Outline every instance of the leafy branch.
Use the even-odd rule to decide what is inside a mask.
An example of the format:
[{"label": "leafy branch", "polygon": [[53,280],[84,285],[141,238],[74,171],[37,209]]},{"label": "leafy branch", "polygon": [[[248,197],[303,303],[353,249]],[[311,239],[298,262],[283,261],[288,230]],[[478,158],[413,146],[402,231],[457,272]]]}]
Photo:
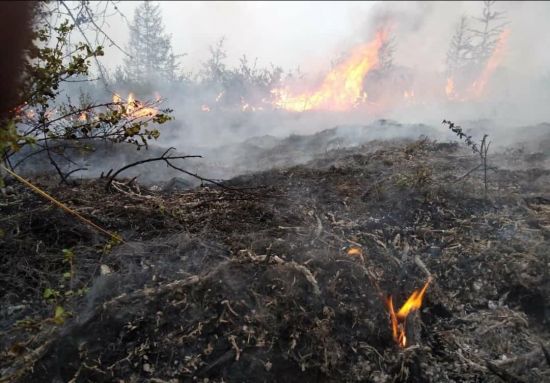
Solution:
[{"label": "leafy branch", "polygon": [[[13,110],[5,121],[0,121],[6,128],[0,132],[3,143],[0,148],[0,158],[9,167],[13,169],[27,159],[39,153],[45,153],[50,163],[60,177],[61,182],[65,182],[68,175],[75,171],[74,169],[64,173],[58,162],[60,157],[68,163],[73,163],[63,152],[65,148],[76,145],[85,140],[108,140],[116,143],[125,142],[136,145],[138,149],[148,145],[148,141],[159,137],[160,133],[157,128],[148,128],[151,123],[159,125],[171,120],[170,109],[159,110],[156,106],[160,101],[146,102],[131,100],[125,102],[118,97],[111,102],[93,103],[81,101],[79,105],[69,103],[60,103],[58,99],[64,82],[87,77],[91,66],[90,59],[103,55],[103,48],[100,46],[93,48],[88,44],[78,43],[68,56],[64,53],[69,46],[70,36],[75,27],[67,19],[55,27],[43,27],[33,32],[34,42],[27,50],[27,57],[21,89],[22,98],[25,102]],[[12,159],[24,147],[28,147],[30,152],[18,157],[14,167]]]}]

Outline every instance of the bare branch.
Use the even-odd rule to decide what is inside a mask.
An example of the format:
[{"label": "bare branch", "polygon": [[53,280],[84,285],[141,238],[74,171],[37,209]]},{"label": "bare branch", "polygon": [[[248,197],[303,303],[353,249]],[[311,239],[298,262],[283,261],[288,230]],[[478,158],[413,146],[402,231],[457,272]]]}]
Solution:
[{"label": "bare branch", "polygon": [[[193,158],[203,158],[199,155],[174,156],[166,156],[167,153],[176,148],[170,148],[164,152],[160,157],[156,157],[142,160],[131,163],[121,168],[116,171],[110,176],[108,181],[106,185],[106,189],[109,189],[113,181],[117,175],[126,170],[132,167],[140,165],[146,163],[160,161],[165,161],[169,164],[168,160],[182,159]],[[180,170],[184,172],[186,171]]]}]

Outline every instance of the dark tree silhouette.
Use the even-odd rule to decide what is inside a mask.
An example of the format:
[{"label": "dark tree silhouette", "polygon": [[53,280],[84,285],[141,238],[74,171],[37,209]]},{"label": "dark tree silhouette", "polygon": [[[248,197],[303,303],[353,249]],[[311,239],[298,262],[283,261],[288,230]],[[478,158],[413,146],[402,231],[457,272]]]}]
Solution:
[{"label": "dark tree silhouette", "polygon": [[473,49],[474,47],[472,43],[472,36],[468,29],[469,26],[467,16],[463,15],[460,20],[451,39],[451,41],[447,55],[447,75],[451,76],[457,71],[465,67],[472,59]]},{"label": "dark tree silhouette", "polygon": [[500,35],[504,28],[509,23],[505,19],[505,12],[494,11],[493,8],[495,1],[484,1],[484,6],[481,17],[475,19],[481,23],[481,27],[477,29],[470,29],[471,35],[479,41],[475,46],[474,53],[474,58],[477,63],[483,65],[493,52],[498,41]]}]

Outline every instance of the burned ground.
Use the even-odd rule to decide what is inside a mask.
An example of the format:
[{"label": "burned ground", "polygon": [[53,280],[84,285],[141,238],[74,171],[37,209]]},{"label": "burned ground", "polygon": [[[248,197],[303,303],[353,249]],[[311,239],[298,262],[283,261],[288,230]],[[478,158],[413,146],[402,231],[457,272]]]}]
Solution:
[{"label": "burned ground", "polygon": [[[543,352],[550,346],[549,313],[550,171],[525,163],[525,155],[509,151],[490,158],[501,165],[511,160],[516,167],[490,169],[488,198],[478,175],[460,179],[478,160],[458,145],[425,140],[374,141],[353,149],[339,149],[316,155],[309,163],[240,176],[225,183],[228,188],[208,187],[168,194],[118,184],[118,191],[105,192],[103,181],[87,181],[73,189],[43,185],[48,191],[96,223],[123,236],[126,243],[110,244],[89,229],[14,183],[2,202],[1,274],[6,288],[2,293],[0,369],[3,381],[156,381],[230,381],[502,382],[542,382],[550,379],[550,357]],[[390,293],[399,304],[428,279],[428,273],[432,278],[422,309],[410,319],[409,347],[402,349],[393,342],[385,298]],[[64,262],[63,249],[71,249],[75,261]],[[58,292],[53,298],[41,298],[47,287]],[[360,255],[347,255],[350,247],[361,248]],[[56,305],[64,308],[64,315],[53,315]]]}]

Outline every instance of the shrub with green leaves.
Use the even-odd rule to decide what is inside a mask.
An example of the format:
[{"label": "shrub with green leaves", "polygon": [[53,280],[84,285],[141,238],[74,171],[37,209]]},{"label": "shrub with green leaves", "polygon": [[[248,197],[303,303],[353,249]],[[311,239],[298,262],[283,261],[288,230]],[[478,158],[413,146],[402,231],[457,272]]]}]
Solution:
[{"label": "shrub with green leaves", "polygon": [[[21,90],[23,103],[12,111],[9,116],[0,122],[0,156],[3,162],[13,169],[33,156],[42,153],[47,155],[50,162],[64,182],[67,174],[62,172],[55,159],[64,158],[66,147],[77,148],[82,147],[91,140],[106,140],[117,143],[124,142],[133,144],[140,148],[148,145],[148,141],[159,138],[160,133],[158,129],[150,127],[151,124],[160,125],[172,119],[169,109],[159,110],[156,106],[157,102],[124,101],[120,98],[101,102],[95,102],[81,98],[78,103],[72,103],[69,97],[66,101],[61,101],[63,83],[87,78],[91,68],[91,60],[103,55],[103,47],[92,47],[84,43],[70,45],[70,37],[74,27],[67,20],[53,27],[41,27],[34,31],[34,42],[28,50]],[[28,152],[14,163],[13,158],[24,147],[28,147]]]}]

